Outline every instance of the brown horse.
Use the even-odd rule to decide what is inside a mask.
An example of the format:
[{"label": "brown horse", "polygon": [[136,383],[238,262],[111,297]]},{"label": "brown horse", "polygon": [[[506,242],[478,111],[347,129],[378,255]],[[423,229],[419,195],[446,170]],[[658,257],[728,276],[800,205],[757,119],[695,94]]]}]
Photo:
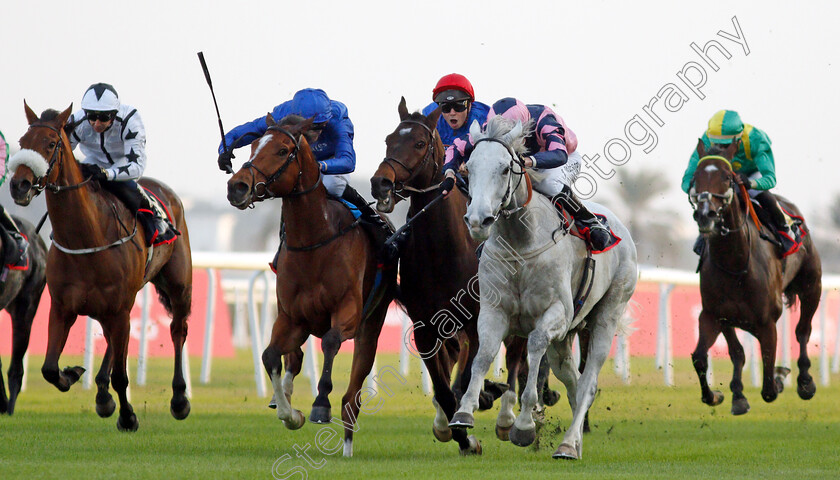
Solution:
[{"label": "brown horse", "polygon": [[[721,332],[727,341],[734,371],[730,387],[733,393],[732,413],[736,415],[747,413],[749,405],[743,394],[741,375],[745,359],[744,351],[735,333],[736,327],[751,333],[759,341],[763,364],[762,399],[771,403],[783,389],[782,377],[787,374],[786,369],[774,368],[777,342],[776,322],[783,310],[783,293],[789,307],[799,298],[801,303],[800,316],[796,329],[796,337],[800,347],[798,365],[797,392],[802,399],[811,399],[817,390],[809,371],[811,363],[807,355],[807,345],[811,331],[811,321],[820,301],[821,289],[821,262],[810,235],[805,235],[800,251],[780,261],[776,245],[761,239],[761,229],[752,218],[745,188],[739,184],[730,164],[738,145],[736,141],[724,149],[715,145],[707,154],[703,143],[699,141],[697,151],[701,159],[695,174],[691,199],[696,206],[694,216],[707,247],[700,269],[702,308],[699,318],[699,340],[692,357],[700,381],[703,403],[716,406],[723,401],[723,393],[710,390],[706,377],[708,363],[707,352]],[[802,216],[796,206],[783,198],[777,197],[787,211]]]},{"label": "brown horse", "polygon": [[[9,269],[7,277],[0,285],[0,308],[5,308],[10,315],[12,323],[12,356],[8,372],[9,394],[7,398],[2,373],[0,373],[0,413],[13,414],[17,398],[21,389],[23,373],[23,358],[28,347],[32,323],[38,307],[42,293],[46,284],[46,246],[32,224],[15,216],[15,221],[30,243],[26,253],[28,268],[24,270]],[[0,252],[3,252],[2,236],[0,234]]]},{"label": "brown horse", "polygon": [[148,280],[155,285],[161,302],[174,319],[170,328],[175,355],[171,414],[177,419],[185,419],[190,411],[190,403],[185,394],[186,385],[182,372],[182,350],[187,334],[187,318],[191,311],[192,267],[188,233],[181,202],[170,188],[148,177],[138,182],[166,203],[171,214],[171,221],[183,236],[180,240],[151,249],[145,245],[142,227],[124,205],[96,182],[85,180],[63,128],[71,113],[72,105],[64,111],[47,110],[39,118],[25,103],[25,110],[29,128],[20,141],[21,150],[10,163],[16,168],[10,187],[15,203],[27,206],[34,196],[46,189],[47,208],[53,230],[53,242],[48,254],[46,274],[51,296],[47,350],[42,372],[44,378],[62,391],[67,391],[85,370],[81,367],[68,367],[60,372],[58,363],[70,329],[80,314],[100,321],[108,346],[97,380],[96,410],[100,416],[107,417],[113,413],[115,404],[108,390],[109,378],[119,397],[120,408],[117,426],[120,431],[136,431],[139,423],[126,396],[128,381],[126,364],[130,329],[130,312],[137,293]]},{"label": "brown horse", "polygon": [[[398,108],[400,122],[392,133],[386,137],[386,156],[371,179],[372,195],[378,200],[377,209],[383,212],[391,212],[397,202],[406,197],[410,198],[409,216],[414,216],[426,207],[428,212],[414,220],[400,259],[400,299],[413,323],[413,336],[417,351],[428,369],[434,388],[434,404],[437,413],[433,425],[433,433],[438,440],[446,442],[454,438],[462,454],[481,453],[481,446],[474,436],[467,436],[464,430],[451,430],[448,424],[457,407],[460,396],[468,384],[471,370],[469,366],[478,348],[476,324],[478,306],[477,258],[475,252],[477,244],[468,234],[463,218],[466,210],[466,197],[457,189],[445,200],[430,204],[438,194],[437,184],[441,183],[444,148],[435,127],[441,112],[439,108],[426,117],[419,113],[409,114],[403,97]],[[460,353],[467,360],[463,373],[455,382],[455,394],[450,386],[451,373]],[[494,398],[485,395],[482,407],[489,408]],[[469,348],[467,355],[463,355],[462,347]]]},{"label": "brown horse", "polygon": [[[373,365],[379,335],[396,286],[396,268],[378,266],[372,243],[348,209],[342,203],[328,199],[326,190],[321,181],[321,174],[306,138],[313,121],[289,117],[279,126],[269,113],[267,120],[269,127],[264,135],[252,143],[251,157],[228,182],[228,199],[233,206],[243,209],[267,198],[282,197],[282,214],[287,234],[277,260],[277,290],[278,314],[272,329],[271,339],[262,356],[265,368],[272,381],[278,416],[289,430],[300,428],[305,421],[303,414],[291,406],[293,379],[300,372],[303,355],[301,346],[311,334],[322,339],[324,363],[318,394],[313,405],[312,418],[319,423],[330,422],[328,394],[332,391],[332,363],[343,341],[354,338],[354,351],[349,385],[341,404],[341,415],[345,428],[344,456],[352,456],[352,439],[360,406],[359,392]],[[283,356],[286,360],[286,374],[281,374]]]}]

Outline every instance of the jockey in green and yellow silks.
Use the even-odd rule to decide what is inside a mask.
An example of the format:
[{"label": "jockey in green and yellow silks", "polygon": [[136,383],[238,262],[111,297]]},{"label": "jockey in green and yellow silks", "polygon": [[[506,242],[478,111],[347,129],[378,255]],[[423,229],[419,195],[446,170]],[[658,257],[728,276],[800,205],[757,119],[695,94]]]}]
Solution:
[{"label": "jockey in green and yellow silks", "polygon": [[[743,123],[737,112],[730,110],[720,110],[709,120],[708,128],[700,138],[708,150],[712,143],[728,145],[733,142],[739,143],[736,153],[731,162],[733,170],[748,188],[750,196],[754,198],[770,213],[777,228],[789,234],[789,229],[785,216],[773,195],[768,191],[776,185],[775,164],[769,136],[761,130],[751,125]],[[695,148],[692,154],[687,168],[682,179],[681,189],[688,194],[700,158]]]}]

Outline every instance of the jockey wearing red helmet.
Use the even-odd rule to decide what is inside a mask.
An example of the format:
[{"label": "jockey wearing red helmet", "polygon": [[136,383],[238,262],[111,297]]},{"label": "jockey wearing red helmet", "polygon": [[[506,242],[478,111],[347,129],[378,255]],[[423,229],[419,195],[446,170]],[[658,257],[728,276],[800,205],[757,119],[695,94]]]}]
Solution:
[{"label": "jockey wearing red helmet", "polygon": [[456,138],[468,134],[469,125],[476,119],[481,123],[485,121],[489,107],[483,103],[475,101],[474,89],[468,79],[462,75],[456,73],[452,73],[442,77],[435,86],[432,97],[433,102],[423,109],[422,113],[427,116],[437,108],[441,108],[442,112],[437,124],[437,130],[445,147],[451,145]]}]

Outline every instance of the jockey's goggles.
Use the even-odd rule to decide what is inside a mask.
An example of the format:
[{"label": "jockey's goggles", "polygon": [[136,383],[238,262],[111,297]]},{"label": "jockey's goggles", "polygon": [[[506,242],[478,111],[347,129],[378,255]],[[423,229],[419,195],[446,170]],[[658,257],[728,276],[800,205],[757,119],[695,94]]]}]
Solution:
[{"label": "jockey's goggles", "polygon": [[112,120],[116,116],[116,112],[112,111],[103,112],[88,110],[85,111],[87,120],[92,122],[99,121],[104,123]]},{"label": "jockey's goggles", "polygon": [[448,102],[440,103],[441,111],[447,114],[453,110],[458,113],[462,112],[466,110],[468,105],[468,100],[464,100],[457,102]]}]

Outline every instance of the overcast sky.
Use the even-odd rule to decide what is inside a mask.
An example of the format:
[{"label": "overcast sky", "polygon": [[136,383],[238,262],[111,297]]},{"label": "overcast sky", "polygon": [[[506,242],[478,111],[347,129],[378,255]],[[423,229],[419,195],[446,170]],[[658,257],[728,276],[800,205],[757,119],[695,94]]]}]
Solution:
[{"label": "overcast sky", "polygon": [[[94,82],[113,83],[123,101],[139,109],[147,129],[148,175],[163,180],[183,196],[224,202],[226,176],[215,167],[219,132],[211,97],[195,54],[203,50],[210,69],[224,125],[228,129],[265,113],[303,87],[318,87],[347,105],[356,129],[357,179],[366,182],[384,155],[384,137],[397,126],[397,104],[403,94],[411,110],[420,109],[431,101],[431,90],[440,76],[457,71],[472,80],[478,99],[490,103],[505,95],[552,106],[578,135],[581,152],[592,158],[600,154],[597,164],[606,173],[612,168],[660,170],[674,188],[660,201],[691,218],[679,185],[687,160],[709,117],[720,108],[739,110],[744,120],[766,131],[773,141],[779,183],[776,190],[797,202],[808,213],[825,206],[840,191],[836,142],[839,135],[840,39],[837,2],[756,2],[696,2],[426,1],[422,2],[258,1],[245,2],[169,1],[120,2],[12,1],[0,6],[3,76],[0,91],[0,128],[14,148],[26,128],[23,98],[35,109],[77,107],[86,88]],[[662,126],[642,109],[670,83],[687,95],[677,111],[669,112],[660,101],[652,107]],[[656,147],[629,144],[624,126],[637,114],[657,136]],[[630,146],[631,158],[616,168],[605,159],[604,146],[614,137]],[[714,71],[690,46],[693,41],[702,49],[710,40],[717,40],[731,58],[714,49],[708,54],[720,70]],[[609,197],[619,182],[599,179],[596,199]],[[699,83],[701,73],[690,62],[704,69],[705,84],[693,92],[677,74],[687,67],[687,81]],[[745,46],[717,33],[738,34],[732,18],[737,19]],[[247,155],[242,149],[234,164],[239,165]],[[620,147],[613,147],[613,157],[620,157]]]}]

